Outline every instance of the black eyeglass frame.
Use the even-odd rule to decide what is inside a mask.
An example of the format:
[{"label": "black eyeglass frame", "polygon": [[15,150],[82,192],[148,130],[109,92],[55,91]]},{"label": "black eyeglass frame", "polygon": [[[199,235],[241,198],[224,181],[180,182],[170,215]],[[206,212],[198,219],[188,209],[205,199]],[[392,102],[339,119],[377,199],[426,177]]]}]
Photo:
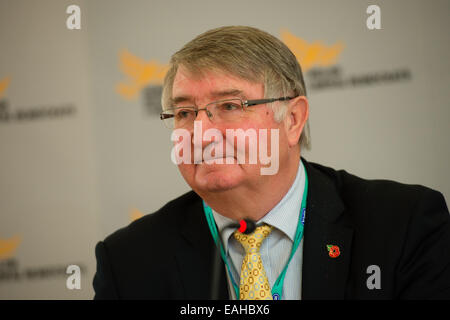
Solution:
[{"label": "black eyeglass frame", "polygon": [[[244,107],[248,107],[253,106],[260,105],[277,101],[287,101],[295,98],[299,96],[288,97],[290,96],[284,96],[286,97],[272,98],[261,99],[247,100],[243,101],[242,99],[238,98],[233,98],[222,100],[214,101],[210,103],[209,103],[203,108],[199,108],[195,109],[194,106],[190,106],[190,108],[194,108],[196,118],[197,116],[199,111],[204,109],[207,113],[208,117],[211,117],[211,115],[207,108],[210,105],[215,103],[220,102],[231,100],[240,100],[242,109],[244,110]],[[160,120],[164,120],[167,119],[172,118],[176,115],[172,114],[167,114],[163,113],[166,111],[164,111],[160,113]],[[173,110],[181,108],[186,108],[184,107],[181,107],[177,108],[172,108],[168,110]]]}]

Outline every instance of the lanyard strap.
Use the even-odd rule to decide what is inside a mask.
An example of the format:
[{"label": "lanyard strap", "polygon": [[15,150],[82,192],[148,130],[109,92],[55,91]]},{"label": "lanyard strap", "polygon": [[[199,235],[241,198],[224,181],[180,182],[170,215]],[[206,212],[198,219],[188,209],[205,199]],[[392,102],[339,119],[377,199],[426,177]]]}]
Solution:
[{"label": "lanyard strap", "polygon": [[223,260],[225,264],[234,289],[236,294],[237,299],[239,299],[239,288],[236,283],[232,274],[226,255],[225,250],[220,239],[219,238],[218,232],[212,212],[211,208],[203,201],[203,205],[206,217],[208,224],[210,230],[216,245],[220,248],[220,253]]},{"label": "lanyard strap", "polygon": [[[305,178],[305,182],[298,223],[294,240],[290,256],[283,270],[275,282],[272,288],[272,295],[274,300],[280,300],[282,296],[284,280],[289,264],[293,257],[303,237],[304,223],[305,219],[306,205],[308,186],[308,180],[306,170],[304,170]],[[215,243],[220,249],[221,256],[225,264],[234,289],[236,294],[236,298],[239,299],[239,287],[233,277],[226,253],[221,241],[220,241],[218,232],[211,208],[203,201],[203,206],[208,225]]]}]

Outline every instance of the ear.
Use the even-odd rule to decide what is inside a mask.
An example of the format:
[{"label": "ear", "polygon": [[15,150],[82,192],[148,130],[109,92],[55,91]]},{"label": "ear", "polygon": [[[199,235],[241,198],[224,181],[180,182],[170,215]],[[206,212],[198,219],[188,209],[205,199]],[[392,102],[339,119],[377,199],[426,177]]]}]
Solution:
[{"label": "ear", "polygon": [[285,126],[286,134],[288,139],[289,147],[293,147],[298,145],[299,140],[304,127],[309,116],[309,104],[306,96],[299,96],[290,100],[288,108],[285,119]]}]

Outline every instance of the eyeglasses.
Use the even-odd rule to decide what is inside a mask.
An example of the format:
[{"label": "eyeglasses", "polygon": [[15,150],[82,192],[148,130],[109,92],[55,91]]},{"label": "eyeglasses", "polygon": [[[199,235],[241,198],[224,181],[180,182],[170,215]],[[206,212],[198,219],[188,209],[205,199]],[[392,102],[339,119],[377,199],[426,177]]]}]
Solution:
[{"label": "eyeglasses", "polygon": [[238,122],[244,117],[245,109],[251,106],[260,105],[277,101],[288,101],[296,97],[281,97],[279,98],[275,98],[251,100],[244,100],[237,98],[215,101],[208,104],[203,108],[199,108],[192,106],[186,106],[169,108],[160,114],[160,118],[169,129],[178,128],[192,128],[199,111],[204,110],[211,121],[217,124],[226,123]]}]

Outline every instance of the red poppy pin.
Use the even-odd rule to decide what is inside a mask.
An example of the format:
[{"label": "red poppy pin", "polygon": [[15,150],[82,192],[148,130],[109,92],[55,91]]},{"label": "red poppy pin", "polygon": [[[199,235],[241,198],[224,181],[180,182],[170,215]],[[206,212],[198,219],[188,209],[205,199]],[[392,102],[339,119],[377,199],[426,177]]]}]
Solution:
[{"label": "red poppy pin", "polygon": [[329,255],[330,258],[337,258],[340,254],[340,250],[338,246],[334,245],[327,245],[327,248]]}]

